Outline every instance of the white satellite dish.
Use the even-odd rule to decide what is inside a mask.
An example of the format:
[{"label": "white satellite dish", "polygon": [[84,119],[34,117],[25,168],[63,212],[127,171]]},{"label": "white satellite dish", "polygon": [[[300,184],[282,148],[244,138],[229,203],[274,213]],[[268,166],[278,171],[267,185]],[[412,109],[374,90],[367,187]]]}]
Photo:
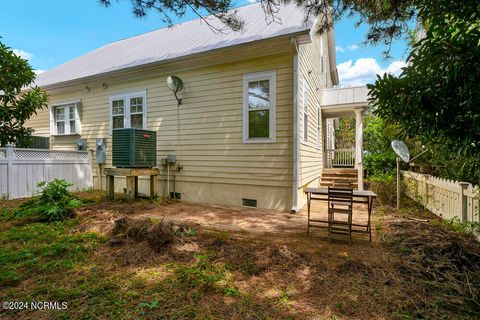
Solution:
[{"label": "white satellite dish", "polygon": [[409,150],[405,143],[403,141],[397,140],[393,140],[391,143],[391,145],[398,157],[406,163],[408,163],[410,160],[410,155]]},{"label": "white satellite dish", "polygon": [[409,163],[410,159],[410,155],[408,147],[407,147],[403,141],[398,140],[394,140],[390,143],[393,149],[397,155],[397,176],[396,180],[397,188],[397,211],[400,207],[400,159],[407,163]]},{"label": "white satellite dish", "polygon": [[397,155],[397,180],[396,178],[397,184],[397,209],[401,208],[400,207],[400,159],[407,163],[416,159],[428,151],[428,150],[429,149],[422,145],[422,148],[425,150],[419,154],[412,159],[410,159],[410,155],[408,147],[406,145],[403,141],[398,140],[394,140],[390,143],[393,149]]}]

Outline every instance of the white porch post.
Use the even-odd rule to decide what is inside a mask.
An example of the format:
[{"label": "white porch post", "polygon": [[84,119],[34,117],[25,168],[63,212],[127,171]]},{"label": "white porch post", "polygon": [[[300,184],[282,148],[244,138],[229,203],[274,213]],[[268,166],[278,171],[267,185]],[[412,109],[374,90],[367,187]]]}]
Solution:
[{"label": "white porch post", "polygon": [[363,121],[363,116],[362,114],[363,108],[356,108],[355,111],[356,134],[355,145],[355,167],[358,172],[358,190],[364,190],[363,179]]}]

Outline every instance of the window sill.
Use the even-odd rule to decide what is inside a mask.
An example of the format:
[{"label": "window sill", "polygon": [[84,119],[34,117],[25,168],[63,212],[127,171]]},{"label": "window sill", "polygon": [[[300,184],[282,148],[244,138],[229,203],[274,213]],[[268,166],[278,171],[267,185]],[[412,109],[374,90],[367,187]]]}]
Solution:
[{"label": "window sill", "polygon": [[126,127],[122,128],[110,129],[110,130],[109,134],[112,135],[113,135],[113,131],[119,129],[133,129],[131,128],[142,130],[150,130],[154,131],[153,129],[149,129],[148,127],[141,128],[129,127]]},{"label": "window sill", "polygon": [[79,136],[82,134],[78,133],[70,133],[68,134],[52,134],[49,136],[56,137],[62,137],[75,136]]},{"label": "window sill", "polygon": [[274,143],[276,142],[275,139],[263,138],[259,139],[243,139],[243,143],[246,144],[261,144]]}]

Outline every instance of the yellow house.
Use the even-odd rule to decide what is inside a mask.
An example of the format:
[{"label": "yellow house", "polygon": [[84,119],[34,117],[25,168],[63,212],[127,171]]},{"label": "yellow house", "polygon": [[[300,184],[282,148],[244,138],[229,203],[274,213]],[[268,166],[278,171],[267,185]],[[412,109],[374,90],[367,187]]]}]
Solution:
[{"label": "yellow house", "polygon": [[[352,89],[352,96],[333,89],[338,84],[333,30],[319,35],[316,21],[305,21],[304,11],[292,5],[282,6],[278,14],[281,23],[267,23],[259,3],[239,8],[238,13],[245,22],[245,31],[217,33],[199,19],[111,43],[39,75],[36,83],[49,94],[49,109],[41,111],[28,122],[37,135],[49,136],[51,149],[76,149],[78,139],[86,139],[87,148],[95,150],[96,138],[106,138],[106,164],[94,167],[94,187],[104,189],[103,168],[111,166],[111,133],[114,128],[131,127],[146,128],[157,131],[157,161],[161,169],[160,192],[177,191],[185,201],[233,205],[252,205],[279,210],[297,211],[305,204],[304,187],[319,185],[328,151],[324,144],[329,123],[326,119],[349,113],[357,112],[357,157],[354,166],[361,167],[361,112],[365,106],[365,92],[362,88]],[[172,75],[179,77],[185,86],[178,94],[182,101],[180,106],[165,80]],[[160,160],[170,155],[176,155],[176,165],[167,171]]]}]

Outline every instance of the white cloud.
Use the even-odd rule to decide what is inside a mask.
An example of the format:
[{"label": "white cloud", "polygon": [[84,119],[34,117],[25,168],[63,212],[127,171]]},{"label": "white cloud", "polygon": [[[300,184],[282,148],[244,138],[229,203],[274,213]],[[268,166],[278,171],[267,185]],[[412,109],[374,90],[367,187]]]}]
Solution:
[{"label": "white cloud", "polygon": [[340,46],[336,46],[335,48],[337,52],[346,52],[347,50],[350,51],[354,51],[360,48],[358,45],[354,44],[352,45],[350,45],[344,48],[345,47]]},{"label": "white cloud", "polygon": [[258,1],[256,0],[247,0],[248,3],[255,3]]},{"label": "white cloud", "polygon": [[33,54],[30,53],[19,49],[13,49],[12,51],[18,56],[19,56],[24,59],[29,60],[33,57]]},{"label": "white cloud", "polygon": [[38,75],[44,72],[46,70],[38,69],[33,71],[36,73],[34,74]]},{"label": "white cloud", "polygon": [[359,46],[355,44],[354,44],[352,45],[351,45],[347,47],[350,51],[354,51],[360,48],[359,47]]},{"label": "white cloud", "polygon": [[404,61],[397,60],[392,62],[385,68],[381,68],[375,58],[360,58],[353,63],[351,59],[336,66],[339,74],[340,86],[344,87],[361,86],[375,81],[377,74],[382,75],[386,73],[390,73],[396,75],[400,74],[401,68],[407,66]]}]

